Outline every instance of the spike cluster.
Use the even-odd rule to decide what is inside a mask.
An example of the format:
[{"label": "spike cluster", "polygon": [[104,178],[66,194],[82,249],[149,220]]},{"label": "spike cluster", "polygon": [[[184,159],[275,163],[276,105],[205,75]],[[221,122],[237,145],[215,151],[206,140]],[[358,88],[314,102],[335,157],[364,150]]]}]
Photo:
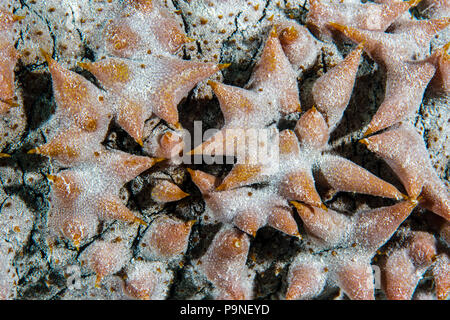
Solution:
[{"label": "spike cluster", "polygon": [[[176,127],[178,123],[177,104],[200,81],[218,71],[222,67],[209,63],[197,63],[181,60],[173,56],[188,39],[180,29],[173,18],[169,17],[161,5],[151,1],[129,1],[124,4],[124,11],[120,11],[105,29],[105,49],[115,56],[96,62],[79,64],[95,75],[106,91],[100,89],[80,75],[64,68],[47,53],[42,51],[52,77],[54,95],[58,107],[51,120],[51,129],[47,143],[27,152],[48,157],[65,169],[46,176],[52,185],[50,197],[51,207],[48,217],[48,226],[52,235],[69,239],[77,249],[97,234],[100,222],[116,220],[146,225],[147,223],[125,206],[119,195],[122,186],[163,159],[132,155],[116,150],[109,150],[102,144],[112,118],[142,146],[144,122],[154,113]],[[144,256],[165,259],[178,255],[186,250],[192,222],[185,223],[176,221],[160,223],[155,221],[151,225],[144,239],[148,247],[143,251]],[[86,265],[97,274],[97,287],[103,277],[119,272],[127,261],[127,248],[122,243],[97,242],[87,248]],[[151,197],[157,202],[167,202],[176,201],[187,196],[178,186],[166,180],[160,180],[152,190]],[[137,270],[136,279],[126,282],[127,292],[138,298],[153,296],[139,292],[145,288],[139,288],[142,275]],[[172,133],[168,132],[161,140],[160,148],[156,151],[163,155],[171,152],[164,147],[174,147],[170,142]],[[153,24],[143,26],[145,19],[150,19]],[[142,25],[134,31],[129,29],[138,27],[137,20]],[[149,272],[154,267],[142,267]],[[145,47],[150,48],[140,52]]]},{"label": "spike cluster", "polygon": [[114,117],[117,123],[135,139],[139,144],[143,145],[144,122],[154,114],[176,128],[180,128],[177,107],[179,103],[197,83],[207,78],[227,66],[210,63],[202,63],[182,60],[174,56],[184,43],[193,41],[184,34],[176,22],[157,1],[126,1],[122,10],[118,11],[117,16],[105,27],[104,36],[106,51],[113,56],[94,62],[84,62],[78,64],[83,68],[91,72],[110,94]]},{"label": "spike cluster", "polygon": [[[434,171],[422,139],[415,130],[405,124],[390,131],[409,131],[398,136],[382,139],[388,132],[361,140],[388,163],[401,180],[406,190],[407,196],[392,185],[380,179],[365,169],[345,159],[327,152],[330,148],[327,144],[330,134],[340,121],[350,99],[363,48],[386,69],[387,79],[386,98],[365,134],[370,134],[400,122],[417,109],[428,83],[438,75],[441,90],[446,84],[445,48],[418,62],[410,62],[411,58],[423,56],[426,46],[434,35],[448,25],[448,19],[433,20],[398,26],[394,34],[383,33],[396,18],[417,3],[398,3],[394,6],[371,4],[364,5],[338,4],[324,5],[314,2],[308,16],[311,22],[324,32],[330,28],[343,31],[345,35],[362,43],[341,62],[317,80],[312,89],[314,106],[300,117],[294,131],[286,130],[279,133],[279,157],[267,163],[252,163],[248,156],[248,149],[235,153],[242,140],[237,139],[236,130],[261,129],[279,121],[282,116],[299,110],[282,108],[293,103],[285,103],[281,98],[296,96],[289,82],[292,68],[285,65],[292,63],[280,44],[298,32],[292,25],[280,32],[271,31],[261,57],[245,89],[209,82],[219,101],[226,122],[220,132],[193,150],[191,154],[236,156],[238,162],[223,180],[199,171],[190,170],[191,177],[199,188],[214,218],[221,222],[233,225],[254,237],[257,230],[267,224],[289,235],[298,235],[298,229],[286,201],[291,201],[301,218],[309,238],[316,240],[315,245],[333,253],[327,259],[310,257],[301,254],[298,262],[291,267],[287,298],[310,298],[319,295],[327,281],[339,286],[351,299],[374,299],[374,285],[370,262],[380,247],[386,243],[418,203],[448,220],[449,208],[448,192]],[[318,172],[330,195],[340,192],[353,192],[403,200],[395,205],[358,213],[351,218],[326,208],[316,188],[313,172]],[[321,19],[327,19],[327,13],[337,12],[333,6],[344,6],[342,19],[332,23],[320,23]],[[367,27],[364,17],[373,11],[379,14],[370,14],[377,23]],[[213,272],[219,267],[208,265],[204,273]],[[252,185],[262,183],[267,187],[254,189]],[[350,19],[345,10],[357,15]],[[388,114],[383,114],[383,107],[387,105]],[[349,248],[335,251],[334,247]],[[376,35],[374,42],[368,35]],[[341,23],[354,23],[345,27]],[[378,148],[375,141],[381,141]],[[410,160],[404,158],[410,154]]]},{"label": "spike cluster", "polygon": [[436,33],[446,28],[450,23],[450,18],[443,18],[420,21],[413,21],[403,24],[391,33],[387,33],[379,31],[366,31],[332,22],[329,25],[338,30],[354,42],[361,43],[365,51],[378,63],[385,69],[386,77],[385,99],[371,121],[365,135],[371,134],[391,126],[413,115],[418,109],[422,100],[424,92],[430,81],[440,83],[437,88],[445,91],[448,86],[448,70],[450,61],[446,52],[447,47],[435,51],[431,56],[427,57],[428,50],[430,42]]},{"label": "spike cluster", "polygon": [[331,31],[329,27],[329,22],[331,21],[363,30],[380,31],[385,31],[395,20],[412,7],[416,6],[421,0],[399,1],[392,1],[388,4],[367,2],[369,3],[357,3],[353,2],[347,3],[335,3],[319,0],[311,0],[307,18],[307,24],[316,32],[318,36],[331,38]]},{"label": "spike cluster", "polygon": [[[440,16],[429,20],[405,19],[405,13],[420,1],[381,0],[377,3],[333,2],[310,0],[307,21],[309,30],[295,22],[281,19],[273,23],[260,57],[246,86],[242,88],[213,81],[208,82],[219,102],[225,123],[220,131],[190,152],[194,156],[235,156],[237,162],[224,178],[187,168],[206,205],[206,213],[197,219],[203,224],[219,221],[222,225],[203,254],[188,266],[213,286],[213,296],[217,299],[251,299],[255,296],[254,273],[247,260],[251,243],[261,228],[268,226],[296,239],[290,242],[300,249],[288,267],[285,299],[312,299],[337,286],[350,299],[374,300],[378,281],[387,299],[411,299],[418,284],[427,272],[432,275],[437,299],[447,299],[450,289],[450,266],[448,254],[440,246],[449,242],[450,200],[448,190],[433,168],[424,140],[407,120],[417,112],[427,87],[439,95],[450,94],[448,45],[429,53],[430,42],[436,34],[450,24],[449,18]],[[46,220],[52,240],[67,239],[80,253],[82,267],[95,274],[95,287],[104,288],[108,281],[119,280],[118,296],[134,299],[165,299],[173,277],[173,265],[183,268],[183,256],[190,246],[195,220],[185,221],[165,213],[141,216],[127,207],[120,195],[124,185],[161,161],[180,154],[183,148],[178,105],[197,84],[229,65],[181,60],[177,55],[183,45],[191,41],[159,0],[126,0],[116,7],[101,36],[102,59],[78,63],[97,79],[101,89],[79,74],[65,68],[46,52],[42,52],[50,70],[57,109],[50,121],[45,143],[27,152],[50,158],[56,166],[47,178],[51,185],[50,208]],[[352,96],[363,51],[384,69],[386,76],[386,90],[384,99],[360,142],[389,165],[403,186],[401,190],[353,162],[333,153],[329,140],[342,118]],[[301,112],[298,76],[313,66],[324,44],[312,35],[331,41],[339,34],[359,44],[344,59],[316,80],[311,89],[311,103]],[[9,27],[21,18],[0,10],[0,115],[14,105],[14,69],[18,56],[8,38]],[[406,230],[395,235],[402,239],[393,247],[389,241],[417,206],[433,212],[443,221],[439,227],[440,238],[423,231]],[[362,194],[386,198],[393,204],[377,208],[358,208],[351,212],[332,208],[326,203],[341,192]],[[103,145],[112,120],[133,138],[152,157],[132,155]],[[190,195],[173,182],[159,176],[154,180],[148,196],[157,205],[180,200]],[[0,241],[0,300],[13,297],[15,279],[9,269],[13,258],[7,242]],[[113,220],[134,224],[138,234],[125,239],[114,236]],[[169,128],[146,135],[146,121],[153,117],[163,120]],[[262,162],[252,151],[277,146]],[[280,130],[282,121],[296,120],[290,129]],[[130,247],[136,248],[139,258],[132,257]],[[447,8],[446,2],[438,0],[436,6]],[[380,280],[374,264],[379,258]],[[295,213],[301,219],[301,226],[296,225]],[[264,137],[254,135],[257,130],[265,133]]]}]

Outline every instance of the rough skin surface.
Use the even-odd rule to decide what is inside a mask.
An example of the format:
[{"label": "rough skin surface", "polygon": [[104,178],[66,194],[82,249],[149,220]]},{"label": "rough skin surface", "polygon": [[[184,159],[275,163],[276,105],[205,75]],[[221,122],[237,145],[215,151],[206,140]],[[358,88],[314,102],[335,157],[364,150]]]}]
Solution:
[{"label": "rough skin surface", "polygon": [[[448,299],[450,290],[450,205],[449,201],[450,111],[449,3],[445,0],[408,1],[378,0],[374,2],[311,0],[300,1],[252,0],[171,0],[4,0],[0,6],[0,299]],[[180,151],[181,127],[194,133],[194,121],[202,121],[202,130],[258,127],[280,132],[280,173],[273,174],[268,167],[256,169],[250,165],[184,164],[169,159]]]}]

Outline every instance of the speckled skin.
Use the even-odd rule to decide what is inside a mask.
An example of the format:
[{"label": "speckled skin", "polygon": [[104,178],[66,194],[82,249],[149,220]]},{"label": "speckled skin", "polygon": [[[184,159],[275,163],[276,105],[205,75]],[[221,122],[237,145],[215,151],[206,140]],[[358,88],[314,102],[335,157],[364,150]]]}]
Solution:
[{"label": "speckled skin", "polygon": [[[421,34],[420,27],[406,10],[416,2],[379,1],[365,6],[354,0],[322,5],[335,6],[339,19],[330,22],[326,9],[317,10],[318,2],[288,1],[157,1],[139,0],[117,1],[68,1],[64,7],[59,1],[7,1],[4,5],[10,19],[0,15],[0,32],[9,32],[0,56],[4,55],[0,90],[1,130],[0,152],[0,298],[5,299],[99,299],[205,299],[300,298],[375,299],[447,298],[449,290],[448,234],[448,55],[444,46],[449,40],[445,17],[446,1],[435,1],[441,11],[426,9],[433,1],[425,1],[412,11],[418,17],[441,19],[440,25],[413,44],[410,38]],[[230,166],[176,164],[170,161],[157,162],[179,151],[177,130],[182,126],[190,131],[194,120],[202,120],[206,127],[224,128],[233,118],[222,106],[228,102],[240,106],[238,91],[247,82],[246,90],[262,88],[281,109],[262,117],[249,117],[244,123],[270,124],[278,131],[291,132],[297,144],[315,150],[336,165],[336,159],[348,159],[374,174],[380,189],[393,200],[350,193],[349,185],[362,185],[360,171],[352,176],[328,173],[328,180],[335,188],[322,188],[323,177],[313,176],[318,181],[314,196],[269,201],[279,192],[262,179],[219,187],[230,175]],[[368,33],[361,62],[352,72],[339,64],[351,51],[349,39],[360,43],[355,31],[343,25]],[[94,66],[116,59],[127,64],[131,80],[123,87],[111,82],[109,74]],[[248,193],[261,194],[264,205],[255,212],[264,216],[260,221],[251,214],[230,217]],[[412,130],[411,147],[403,151],[402,137],[390,143],[383,138],[398,127]],[[290,71],[266,80],[270,64],[282,61]],[[404,77],[393,76],[392,52],[398,55]],[[394,101],[409,104],[404,115],[385,107]],[[186,168],[208,172],[204,182],[190,178]],[[381,267],[381,288],[368,271],[373,265]],[[278,56],[271,62],[271,51],[262,47],[278,41]],[[167,96],[158,96],[161,90],[145,95],[144,87],[151,91],[161,80]],[[377,41],[385,36],[386,27],[393,39],[370,42],[371,33],[378,32]],[[333,105],[334,88],[342,88],[342,99]],[[410,155],[405,167],[401,157],[413,148],[421,151]],[[69,284],[80,270],[80,289]],[[375,114],[381,113],[380,127],[369,123]],[[261,110],[265,98],[249,97]],[[280,157],[289,167],[292,157]],[[428,274],[434,279],[433,287],[426,281]],[[380,18],[380,8],[391,13]],[[228,87],[228,95],[220,94],[220,89]],[[6,48],[16,47],[18,55]],[[67,92],[67,83],[76,89]],[[281,91],[286,100],[277,100]],[[363,24],[368,14],[370,26]],[[411,99],[401,99],[412,91]],[[248,169],[235,165],[235,171]],[[383,126],[389,131],[376,133]]]}]

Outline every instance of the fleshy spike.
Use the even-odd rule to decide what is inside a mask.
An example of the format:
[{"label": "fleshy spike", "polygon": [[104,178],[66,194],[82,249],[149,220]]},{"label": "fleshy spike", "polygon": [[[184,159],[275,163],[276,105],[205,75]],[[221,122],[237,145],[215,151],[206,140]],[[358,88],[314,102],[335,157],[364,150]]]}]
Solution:
[{"label": "fleshy spike", "polygon": [[[218,69],[221,70],[225,69],[231,66],[231,63],[223,63],[225,64],[220,64],[218,65]],[[208,85],[210,85],[210,81],[208,81]]]}]

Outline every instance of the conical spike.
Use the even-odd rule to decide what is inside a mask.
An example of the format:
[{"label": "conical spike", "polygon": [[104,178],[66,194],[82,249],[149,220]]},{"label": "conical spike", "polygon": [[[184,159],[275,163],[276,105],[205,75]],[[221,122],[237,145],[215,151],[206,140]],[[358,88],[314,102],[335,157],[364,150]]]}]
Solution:
[{"label": "conical spike", "polygon": [[347,294],[350,299],[355,300],[374,300],[374,281],[373,272],[371,267],[369,263],[358,263],[358,262],[343,266],[337,273],[338,277],[339,285],[343,291]]},{"label": "conical spike", "polygon": [[254,95],[253,93],[241,88],[223,84],[215,81],[207,81],[213,90],[219,101],[221,109],[224,115],[225,121],[231,121],[233,118],[244,115],[249,115],[256,110]]},{"label": "conical spike", "polygon": [[302,299],[300,300],[315,298],[323,289],[325,284],[326,278],[323,271],[321,270],[320,266],[312,264],[298,264],[290,268],[288,280],[289,285],[286,296],[286,300],[293,300]]},{"label": "conical spike", "polygon": [[147,100],[151,102],[153,113],[173,125],[179,122],[177,106],[182,99],[187,96],[190,91],[194,88],[197,83],[207,78],[218,71],[219,67],[212,63],[204,63],[174,59],[164,58],[159,61],[161,67],[167,75],[166,81],[162,81],[153,88]]},{"label": "conical spike", "polygon": [[217,178],[213,176],[203,172],[199,170],[193,170],[189,168],[187,168],[188,171],[193,181],[197,186],[203,194],[207,194],[214,190],[217,179]]},{"label": "conical spike", "polygon": [[267,224],[280,231],[287,234],[301,238],[300,234],[298,230],[297,224],[290,209],[283,207],[274,207],[271,211],[267,221]]},{"label": "conical spike", "polygon": [[243,231],[255,237],[257,232],[259,228],[263,226],[264,222],[265,222],[263,218],[256,210],[244,210],[239,212],[238,212],[233,221],[234,225]]},{"label": "conical spike", "polygon": [[405,196],[392,185],[380,179],[368,171],[346,159],[336,156],[325,156],[320,163],[320,170],[324,178],[330,187],[337,192],[342,191],[349,192],[353,192],[391,198],[399,200],[403,199]]},{"label": "conical spike", "polygon": [[410,200],[401,202],[395,205],[379,208],[361,213],[358,217],[353,234],[357,243],[361,244],[365,247],[373,249],[376,249],[383,245],[386,241],[390,239],[393,234],[398,228],[403,221],[407,218],[412,211],[418,204],[418,200]]},{"label": "conical spike", "polygon": [[341,62],[319,78],[315,83],[312,90],[313,99],[318,109],[325,114],[329,128],[335,127],[341,119],[344,111],[348,105],[353,89],[363,47],[363,45],[361,44],[354,50]]},{"label": "conical spike", "polygon": [[314,206],[320,207],[322,203],[320,196],[317,192],[315,187],[314,180],[310,170],[303,169],[305,170],[299,170],[286,174],[282,180],[280,186],[280,194],[289,200],[294,200],[301,201]]},{"label": "conical spike", "polygon": [[350,223],[345,216],[331,210],[326,211],[322,209],[305,205],[295,201],[291,201],[301,218],[308,233],[320,239],[329,245],[334,245],[340,242],[344,237]]},{"label": "conical spike", "polygon": [[221,191],[233,189],[242,186],[247,185],[258,182],[262,179],[261,172],[262,174],[262,165],[238,164],[236,164],[231,171],[222,182],[216,189],[216,191]]},{"label": "conical spike", "polygon": [[190,195],[183,191],[176,185],[166,180],[160,180],[157,184],[152,190],[151,195],[152,199],[156,201],[161,203],[177,201],[186,197]]},{"label": "conical spike", "polygon": [[385,160],[402,182],[409,196],[413,198],[417,198],[421,192],[423,186],[428,177],[430,163],[428,153],[422,138],[411,125],[403,124],[400,127],[386,131],[380,134],[364,139],[364,143],[367,145],[368,149],[372,151]]},{"label": "conical spike", "polygon": [[297,122],[295,128],[295,132],[303,146],[319,150],[323,148],[326,144],[329,138],[329,128],[322,115],[315,107],[313,107],[305,113],[301,117]]},{"label": "conical spike", "polygon": [[147,225],[147,223],[138,217],[130,210],[117,199],[113,198],[104,197],[99,199],[97,204],[98,208],[98,212],[102,219],[112,220],[113,219],[120,220],[125,222],[134,223],[138,223],[143,225]]},{"label": "conical spike", "polygon": [[286,130],[281,131],[279,135],[279,146],[280,154],[290,156],[297,155],[300,153],[299,142],[296,136],[292,130],[290,130],[286,129]]}]

